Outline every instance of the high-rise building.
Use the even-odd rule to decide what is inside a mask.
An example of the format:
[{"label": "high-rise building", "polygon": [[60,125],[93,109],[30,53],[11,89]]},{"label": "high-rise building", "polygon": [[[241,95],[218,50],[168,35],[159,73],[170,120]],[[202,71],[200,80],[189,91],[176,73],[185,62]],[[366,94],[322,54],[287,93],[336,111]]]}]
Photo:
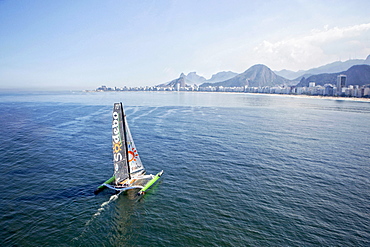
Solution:
[{"label": "high-rise building", "polygon": [[342,88],[345,87],[346,81],[346,75],[338,75],[337,78],[337,94],[339,97],[342,93]]}]

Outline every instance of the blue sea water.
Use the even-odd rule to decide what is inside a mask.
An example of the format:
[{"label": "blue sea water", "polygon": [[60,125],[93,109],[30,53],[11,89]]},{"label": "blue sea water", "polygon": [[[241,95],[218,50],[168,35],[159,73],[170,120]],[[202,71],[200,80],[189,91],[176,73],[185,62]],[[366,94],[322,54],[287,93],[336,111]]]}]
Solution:
[{"label": "blue sea water", "polygon": [[[0,151],[1,181],[0,246],[370,246],[370,139],[369,135],[370,102],[335,99],[324,99],[266,95],[215,93],[137,92],[91,93],[85,92],[0,92]],[[114,102],[124,102],[128,120],[140,157],[149,173],[165,172],[160,181],[142,198],[136,197],[134,192],[116,197],[110,190],[93,195],[94,189],[113,174],[111,147],[111,115]]]}]

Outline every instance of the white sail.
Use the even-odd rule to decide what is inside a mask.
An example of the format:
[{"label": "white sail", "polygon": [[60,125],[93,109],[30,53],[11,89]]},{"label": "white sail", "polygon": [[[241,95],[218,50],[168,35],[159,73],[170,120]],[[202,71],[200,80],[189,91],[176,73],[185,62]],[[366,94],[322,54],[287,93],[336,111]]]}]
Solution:
[{"label": "white sail", "polygon": [[145,172],[145,169],[142,163],[139,155],[135,145],[129,128],[125,117],[125,123],[126,123],[125,127],[126,131],[126,140],[128,157],[129,171],[130,175],[133,176],[139,175]]}]

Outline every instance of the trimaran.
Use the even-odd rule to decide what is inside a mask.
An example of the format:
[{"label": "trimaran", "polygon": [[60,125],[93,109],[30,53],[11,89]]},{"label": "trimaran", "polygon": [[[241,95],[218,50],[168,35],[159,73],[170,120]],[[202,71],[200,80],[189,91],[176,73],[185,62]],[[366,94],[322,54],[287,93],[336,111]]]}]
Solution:
[{"label": "trimaran", "polygon": [[163,173],[163,170],[155,175],[145,175],[145,169],[137,152],[124,112],[122,103],[115,103],[113,110],[112,133],[113,163],[114,162],[114,175],[97,188],[94,193],[97,194],[105,188],[113,189],[119,193],[133,189],[140,189],[137,195],[142,195],[160,178]]}]

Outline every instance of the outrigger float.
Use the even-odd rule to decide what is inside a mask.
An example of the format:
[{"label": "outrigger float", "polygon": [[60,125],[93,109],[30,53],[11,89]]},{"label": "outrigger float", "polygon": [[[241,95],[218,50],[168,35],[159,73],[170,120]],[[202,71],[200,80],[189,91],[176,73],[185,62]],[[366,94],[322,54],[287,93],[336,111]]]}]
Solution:
[{"label": "outrigger float", "polygon": [[118,193],[134,189],[139,189],[138,195],[142,195],[163,175],[163,170],[155,175],[145,175],[145,169],[142,163],[136,148],[130,131],[126,119],[124,112],[122,103],[115,103],[113,111],[112,134],[113,153],[114,171],[113,176],[98,187],[93,193],[97,194],[106,188],[114,190]]}]

